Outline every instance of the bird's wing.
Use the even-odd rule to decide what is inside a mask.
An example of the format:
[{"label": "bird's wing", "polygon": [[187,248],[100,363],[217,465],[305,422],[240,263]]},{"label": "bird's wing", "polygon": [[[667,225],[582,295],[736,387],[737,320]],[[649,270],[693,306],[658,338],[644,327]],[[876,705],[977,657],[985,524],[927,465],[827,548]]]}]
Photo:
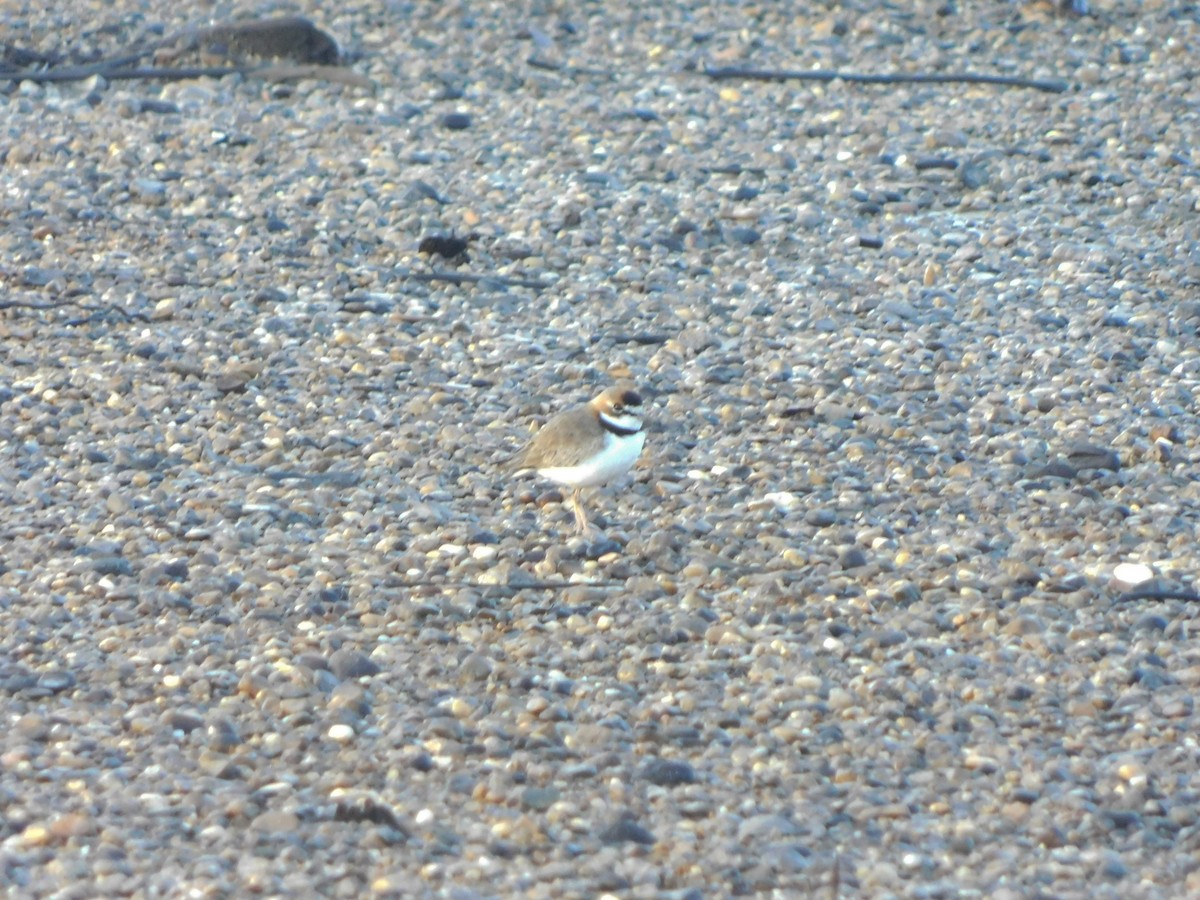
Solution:
[{"label": "bird's wing", "polygon": [[529,444],[512,459],[513,468],[543,468],[574,465],[582,458],[598,452],[604,447],[604,430],[598,430],[581,445],[582,436],[590,429],[593,412],[585,405],[568,411],[550,420],[535,434]]}]

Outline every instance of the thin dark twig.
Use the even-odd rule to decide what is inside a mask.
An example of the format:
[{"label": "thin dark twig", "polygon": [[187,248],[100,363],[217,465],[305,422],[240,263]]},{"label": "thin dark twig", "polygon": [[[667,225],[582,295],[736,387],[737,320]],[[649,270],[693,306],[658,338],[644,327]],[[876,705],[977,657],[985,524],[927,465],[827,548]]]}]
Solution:
[{"label": "thin dark twig", "polygon": [[565,582],[543,581],[492,583],[493,584],[473,581],[459,581],[428,579],[417,579],[388,583],[388,587],[415,588],[436,588],[459,589],[463,588],[494,589],[512,592],[524,590],[561,590],[576,587],[614,589],[625,586],[625,581],[615,580],[596,582]]},{"label": "thin dark twig", "polygon": [[1029,79],[1015,76],[1005,76],[974,73],[903,73],[875,74],[825,70],[777,70],[742,67],[705,67],[702,74],[715,79],[738,79],[772,81],[793,80],[828,81],[841,80],[849,82],[872,84],[934,84],[967,83],[1027,88],[1054,93],[1064,92],[1069,87],[1066,82],[1058,80]]},{"label": "thin dark twig", "polygon": [[29,69],[13,72],[0,72],[0,81],[29,81],[39,83],[48,83],[83,80],[98,74],[108,80],[138,79],[178,80],[205,77],[217,78],[232,74],[248,74],[258,67],[126,67],[122,59],[118,65],[103,63],[75,66],[56,67],[43,69]]},{"label": "thin dark twig", "polygon": [[0,311],[15,308],[28,309],[40,311],[52,311],[59,310],[66,306],[71,306],[93,314],[82,319],[69,320],[66,324],[71,325],[84,324],[95,319],[99,315],[114,313],[128,321],[151,322],[150,317],[143,313],[127,311],[119,307],[83,303],[69,299],[58,303],[42,303],[30,301],[12,300],[0,301]]},{"label": "thin dark twig", "polygon": [[560,72],[571,75],[579,75],[599,77],[612,79],[616,77],[611,69],[607,69],[572,66],[544,57],[534,55],[526,58],[526,63],[534,68],[550,71]]},{"label": "thin dark twig", "polygon": [[508,287],[520,287],[538,290],[547,289],[550,285],[542,281],[502,276],[497,274],[456,272],[441,270],[435,270],[431,272],[419,272],[411,270],[396,270],[395,274],[400,277],[406,277],[425,282],[434,282],[443,281],[456,284],[471,283],[495,283]]},{"label": "thin dark twig", "polygon": [[[510,582],[491,584],[475,581],[440,580],[431,578],[389,582],[389,586],[409,588],[478,588],[483,589],[494,588],[514,592],[526,589],[537,590],[560,590],[575,587],[613,589],[625,587],[627,582],[622,579],[614,579],[592,582],[569,582],[547,581]],[[721,570],[723,574],[734,577],[742,577],[750,575],[765,575],[770,577],[794,575],[809,571],[806,567],[771,570],[760,566],[748,566],[736,564],[731,561],[719,558],[708,561],[716,568],[720,568],[717,564],[725,564],[729,568]]]},{"label": "thin dark twig", "polygon": [[1188,602],[1200,602],[1200,593],[1183,588],[1168,588],[1149,587],[1132,590],[1118,596],[1114,602],[1119,603],[1140,600],[1169,600],[1173,599]]},{"label": "thin dark twig", "polygon": [[99,59],[91,62],[67,65],[44,64],[34,68],[15,69],[8,67],[0,68],[0,78],[7,80],[26,80],[49,81],[81,80],[96,74],[102,75],[111,70],[134,67],[149,55],[150,50],[116,57]]},{"label": "thin dark twig", "polygon": [[136,79],[172,81],[206,77],[219,78],[234,74],[279,81],[310,78],[343,83],[356,87],[374,88],[374,83],[364,76],[340,66],[278,63],[237,66],[149,67],[128,65],[137,57],[125,57],[111,62],[101,62],[84,65],[21,70],[14,72],[0,72],[0,81],[30,81],[40,83],[76,81],[99,75],[108,80]]}]

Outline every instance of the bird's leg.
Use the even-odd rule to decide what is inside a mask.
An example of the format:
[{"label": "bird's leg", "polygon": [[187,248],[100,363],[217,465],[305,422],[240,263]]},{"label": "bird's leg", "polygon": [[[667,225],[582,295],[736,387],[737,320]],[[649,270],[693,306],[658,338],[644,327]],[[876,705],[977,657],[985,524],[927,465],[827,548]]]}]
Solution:
[{"label": "bird's leg", "polygon": [[572,497],[572,501],[576,519],[577,533],[586,535],[592,533],[593,529],[588,521],[580,500],[580,489],[576,488],[573,492]]}]

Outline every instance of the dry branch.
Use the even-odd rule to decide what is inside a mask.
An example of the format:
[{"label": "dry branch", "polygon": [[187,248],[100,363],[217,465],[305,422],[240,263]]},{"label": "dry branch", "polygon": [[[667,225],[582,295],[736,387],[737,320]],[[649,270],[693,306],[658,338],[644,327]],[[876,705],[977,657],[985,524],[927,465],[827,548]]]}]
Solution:
[{"label": "dry branch", "polygon": [[1069,88],[1065,81],[1030,79],[1012,76],[1003,76],[973,73],[904,73],[876,74],[849,72],[833,70],[779,70],[742,67],[705,67],[702,73],[711,78],[721,80],[735,79],[769,81],[802,80],[827,82],[837,80],[849,82],[871,84],[950,84],[957,83],[982,84],[1033,89],[1046,92],[1061,93]]}]

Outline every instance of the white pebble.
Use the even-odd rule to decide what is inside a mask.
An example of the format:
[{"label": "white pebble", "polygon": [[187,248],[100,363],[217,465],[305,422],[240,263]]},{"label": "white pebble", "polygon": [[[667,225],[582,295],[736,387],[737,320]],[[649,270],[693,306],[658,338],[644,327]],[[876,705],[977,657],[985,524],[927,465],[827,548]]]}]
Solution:
[{"label": "white pebble", "polygon": [[1152,579],[1154,575],[1153,570],[1148,566],[1138,563],[1121,563],[1114,567],[1112,575],[1114,580],[1117,584],[1131,588]]},{"label": "white pebble", "polygon": [[779,492],[770,492],[764,495],[765,499],[782,511],[787,512],[796,507],[797,498],[792,492],[782,491]]}]

